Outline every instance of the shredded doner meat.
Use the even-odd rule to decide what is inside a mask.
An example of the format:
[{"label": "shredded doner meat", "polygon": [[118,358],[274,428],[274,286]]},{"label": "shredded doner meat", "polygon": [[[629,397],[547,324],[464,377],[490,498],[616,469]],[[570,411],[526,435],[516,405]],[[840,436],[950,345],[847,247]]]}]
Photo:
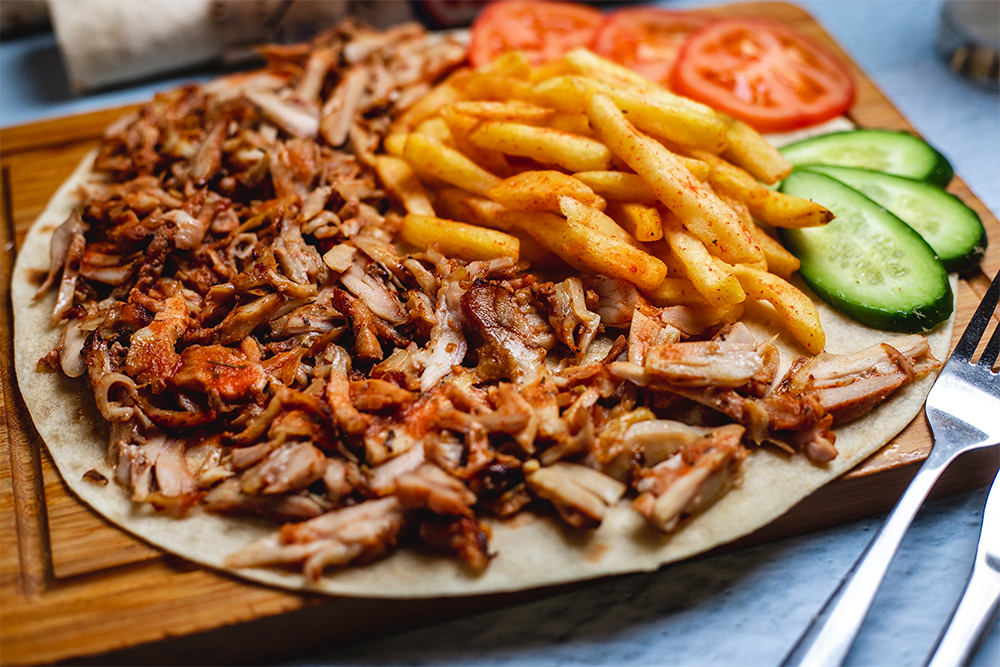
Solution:
[{"label": "shredded doner meat", "polygon": [[[405,538],[483,569],[490,561],[488,517],[504,519],[530,507],[581,528],[596,528],[612,508],[633,506],[657,528],[671,533],[737,483],[749,447],[771,443],[823,463],[837,455],[832,424],[858,416],[936,363],[921,337],[907,337],[851,356],[802,359],[779,381],[777,350],[734,321],[734,309],[657,308],[631,283],[538,264],[529,270],[511,256],[474,261],[400,243],[403,208],[376,171],[376,155],[395,118],[465,60],[465,46],[411,26],[385,36],[349,22],[300,47],[264,49],[270,68],[168,93],[108,129],[94,167],[107,178],[84,187],[85,204],[54,235],[44,290],[58,290],[53,319],[66,327],[58,348],[43,359],[45,367],[88,378],[101,412],[112,424],[109,452],[117,481],[136,500],[180,516],[197,505],[210,512],[257,514],[285,524],[274,535],[231,556],[233,567],[292,565],[316,580],[325,569],[382,557]],[[717,412],[714,429],[679,422],[693,407]]]}]

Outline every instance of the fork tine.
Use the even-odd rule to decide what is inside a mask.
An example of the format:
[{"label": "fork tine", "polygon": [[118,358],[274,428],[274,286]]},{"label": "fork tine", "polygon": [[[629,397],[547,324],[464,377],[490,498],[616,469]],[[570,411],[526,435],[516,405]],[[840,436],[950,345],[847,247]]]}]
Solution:
[{"label": "fork tine", "polygon": [[983,298],[955,349],[952,358],[970,361],[983,335],[994,310],[1000,298],[1000,273],[998,273]]},{"label": "fork tine", "polygon": [[993,365],[997,358],[1000,351],[1000,325],[998,325],[994,331],[978,363],[979,365],[987,370],[992,370]]}]

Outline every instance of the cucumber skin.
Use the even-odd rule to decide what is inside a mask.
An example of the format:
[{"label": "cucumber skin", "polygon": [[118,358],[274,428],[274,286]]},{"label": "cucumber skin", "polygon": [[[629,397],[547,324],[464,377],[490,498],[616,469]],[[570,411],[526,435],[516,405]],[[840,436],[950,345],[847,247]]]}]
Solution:
[{"label": "cucumber skin", "polygon": [[[895,179],[906,180],[921,184],[922,187],[932,187],[938,189],[941,194],[957,202],[979,221],[979,236],[975,244],[968,253],[964,255],[946,258],[938,257],[946,271],[950,273],[954,272],[961,273],[977,267],[980,263],[988,246],[988,239],[986,231],[978,214],[970,208],[956,195],[949,193],[939,186],[925,181],[918,181],[904,177],[857,167],[849,167],[821,165],[805,165],[794,169],[814,173],[820,173],[839,181],[835,173],[831,173],[827,168],[834,170],[847,169],[861,173],[868,173]],[[853,187],[844,181],[840,181],[849,187]],[[902,217],[896,215],[905,223]]]},{"label": "cucumber skin", "polygon": [[[864,133],[871,135],[881,134],[890,135],[894,134],[905,135],[924,143],[927,148],[935,157],[935,169],[919,180],[945,188],[953,180],[954,172],[952,166],[946,158],[932,146],[912,133],[904,131],[857,129],[830,133],[798,141],[782,147],[781,152],[799,145],[823,138]],[[795,166],[804,167],[808,165],[804,163]],[[830,165],[834,166],[849,166],[847,165]]]},{"label": "cucumber skin", "polygon": [[[954,295],[946,274],[941,267],[943,290],[922,306],[904,313],[875,305],[861,303],[824,284],[822,278],[816,279],[817,273],[822,276],[822,271],[814,271],[812,258],[804,257],[798,239],[801,234],[808,234],[809,229],[777,229],[780,239],[787,249],[799,258],[801,263],[799,274],[803,280],[814,293],[841,313],[868,327],[895,333],[924,333],[950,318],[954,309]],[[827,176],[813,172],[807,172],[812,176],[824,179],[850,191],[874,206],[879,206],[857,191]],[[883,209],[883,213],[896,219],[904,230],[910,233],[934,255],[933,251],[915,231]],[[781,191],[785,192],[789,176],[781,186]],[[802,197],[806,193],[798,192],[794,195]],[[835,220],[827,224],[835,224]]]}]

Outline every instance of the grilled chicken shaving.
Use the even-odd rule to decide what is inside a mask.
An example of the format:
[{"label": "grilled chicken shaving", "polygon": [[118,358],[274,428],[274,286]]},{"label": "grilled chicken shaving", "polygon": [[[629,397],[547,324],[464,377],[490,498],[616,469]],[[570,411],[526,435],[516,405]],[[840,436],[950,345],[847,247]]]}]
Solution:
[{"label": "grilled chicken shaving", "polygon": [[[512,258],[466,263],[433,250],[407,254],[393,243],[403,209],[384,192],[371,158],[392,120],[465,58],[463,45],[410,26],[381,34],[348,22],[301,47],[266,48],[269,70],[169,92],[108,129],[94,167],[107,178],[84,187],[84,206],[53,234],[50,269],[39,292],[58,290],[52,318],[66,329],[44,366],[88,379],[100,411],[112,424],[109,451],[117,481],[136,499],[179,516],[196,505],[210,512],[255,514],[286,523],[275,535],[230,557],[232,567],[289,566],[316,580],[325,569],[382,557],[406,538],[457,557],[475,569],[490,561],[488,516],[507,518],[530,506],[554,509],[571,526],[594,528],[627,495],[653,526],[670,533],[737,483],[747,444],[774,443],[823,463],[836,455],[832,425],[858,416],[937,364],[922,337],[907,337],[852,355],[800,359],[779,383],[777,349],[735,322],[739,309],[656,308],[629,282],[520,267]],[[672,419],[692,404],[718,413],[722,427],[692,426]]]}]

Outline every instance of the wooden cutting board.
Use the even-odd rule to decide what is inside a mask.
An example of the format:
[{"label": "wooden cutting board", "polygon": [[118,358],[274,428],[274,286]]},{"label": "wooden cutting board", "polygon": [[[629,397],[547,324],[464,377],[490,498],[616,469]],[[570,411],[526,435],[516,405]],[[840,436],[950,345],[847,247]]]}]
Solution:
[{"label": "wooden cutting board", "polygon": [[[111,525],[76,499],[62,482],[22,403],[13,374],[9,282],[17,247],[53,192],[97,141],[104,127],[125,110],[117,109],[0,130],[2,186],[2,313],[2,422],[0,426],[0,642],[0,661],[9,665],[62,661],[127,664],[230,663],[265,662],[319,645],[330,646],[536,598],[587,583],[527,592],[450,600],[396,601],[324,597],[280,591],[205,569],[159,551]],[[931,445],[929,433],[922,414],[886,447],[861,466],[815,493],[779,520],[727,549],[821,527],[888,509],[900,495]],[[980,270],[963,277],[959,290],[956,332],[961,332],[1000,265],[1000,223],[957,178],[949,188],[977,211],[989,231],[990,251]],[[859,90],[849,117],[862,127],[913,129],[857,67],[850,65]],[[998,468],[995,448],[970,454],[953,465],[934,491],[938,496],[986,485]],[[791,24],[851,62],[802,9],[781,3],[755,3],[708,11],[764,17]]]}]

